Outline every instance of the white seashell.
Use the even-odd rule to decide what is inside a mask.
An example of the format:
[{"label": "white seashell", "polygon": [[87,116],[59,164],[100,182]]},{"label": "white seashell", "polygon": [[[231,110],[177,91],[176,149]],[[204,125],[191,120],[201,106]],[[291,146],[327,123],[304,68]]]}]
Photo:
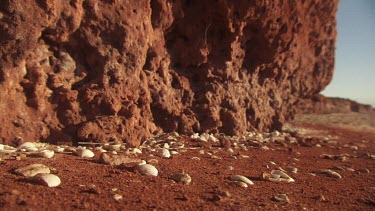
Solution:
[{"label": "white seashell", "polygon": [[42,151],[38,153],[38,156],[45,158],[52,158],[54,155],[54,151],[50,150],[42,150]]},{"label": "white seashell", "polygon": [[135,171],[141,173],[139,174],[145,175],[158,176],[158,170],[153,166],[149,164],[145,164],[141,165],[138,165],[134,167],[134,169]]},{"label": "white seashell", "polygon": [[15,172],[15,173],[26,177],[30,177],[34,176],[39,173],[50,173],[50,168],[42,164],[30,164],[30,165],[16,169]]},{"label": "white seashell", "polygon": [[162,149],[158,152],[158,156],[164,158],[170,158],[171,156],[171,155],[168,149],[162,148],[164,149]]},{"label": "white seashell", "polygon": [[250,185],[254,185],[254,183],[246,177],[241,175],[234,175],[229,178],[229,179],[233,181],[236,181],[243,182]]},{"label": "white seashell", "polygon": [[83,157],[90,158],[94,157],[95,155],[91,150],[83,148],[77,148],[76,153],[79,157]]},{"label": "white seashell", "polygon": [[49,187],[56,187],[60,185],[61,183],[61,181],[59,177],[53,174],[45,173],[39,173],[32,177],[31,180],[36,183]]}]

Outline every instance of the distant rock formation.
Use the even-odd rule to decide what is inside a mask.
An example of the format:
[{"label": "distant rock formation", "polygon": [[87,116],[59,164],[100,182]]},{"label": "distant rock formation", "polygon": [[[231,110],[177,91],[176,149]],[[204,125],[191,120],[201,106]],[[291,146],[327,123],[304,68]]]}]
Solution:
[{"label": "distant rock formation", "polygon": [[361,112],[370,112],[375,110],[372,106],[359,103],[352,100],[340,98],[335,98],[327,97],[318,94],[308,99],[300,101],[297,107],[297,114],[309,114],[313,113],[320,114],[338,113]]},{"label": "distant rock formation", "polygon": [[273,1],[187,0],[138,0],[130,1],[108,0],[43,0],[33,1],[13,0],[1,2],[0,8],[0,143],[15,143],[30,141],[68,142],[85,141],[105,142],[116,140],[136,145],[156,133],[176,131],[182,133],[205,132],[235,135],[248,131],[264,131],[281,128],[283,122],[293,116],[295,107],[299,100],[317,94],[331,81],[334,63],[337,0],[295,1],[277,0]]}]

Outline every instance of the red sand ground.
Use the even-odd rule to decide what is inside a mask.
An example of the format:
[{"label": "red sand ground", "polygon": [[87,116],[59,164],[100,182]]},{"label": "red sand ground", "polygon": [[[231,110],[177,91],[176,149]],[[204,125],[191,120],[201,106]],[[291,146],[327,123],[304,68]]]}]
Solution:
[{"label": "red sand ground", "polygon": [[[332,137],[329,139],[338,143],[327,144],[323,141],[318,141],[323,147],[267,144],[271,150],[250,149],[247,151],[234,149],[234,154],[248,155],[250,157],[234,159],[226,150],[221,150],[215,154],[223,159],[215,159],[206,154],[201,156],[197,150],[189,151],[180,155],[176,155],[171,159],[166,159],[155,157],[160,162],[156,166],[160,172],[158,177],[140,175],[134,172],[98,163],[93,159],[85,159],[70,155],[58,154],[53,159],[31,158],[25,158],[20,161],[14,160],[4,160],[0,162],[0,210],[72,209],[120,210],[148,210],[152,209],[163,210],[253,210],[257,209],[330,210],[375,210],[375,160],[370,156],[375,154],[375,132],[370,130],[361,131],[346,127],[337,128],[330,126],[307,124],[302,121],[296,121],[292,127],[304,127],[308,134],[303,135]],[[57,175],[62,179],[62,184],[55,188],[49,188],[27,182],[23,177],[13,174],[13,169],[32,163],[42,163],[57,169]],[[279,167],[285,168],[290,167],[298,167],[298,174],[287,173],[295,179],[295,183],[275,183],[258,179],[260,174],[264,171],[268,172]],[[349,167],[356,171],[336,170],[343,178],[337,179],[318,174],[314,176],[309,173],[317,170],[331,168],[336,166]],[[226,178],[235,174],[240,174],[248,177],[254,181],[255,185],[244,188],[236,186]],[[188,185],[176,183],[169,179],[172,174],[182,171],[188,173],[192,178],[192,182]],[[339,155],[347,152],[350,156],[346,161],[324,159],[319,156],[325,154]],[[290,202],[278,202],[271,199],[278,193],[284,193],[288,195]],[[124,197],[117,201],[112,196],[117,193]],[[207,152],[211,152],[219,148],[202,148]],[[368,169],[370,173],[360,173],[359,169]],[[146,154],[142,154],[140,158],[151,159]],[[353,145],[357,146],[358,150],[348,147]],[[233,166],[234,170],[229,170],[227,166]],[[190,158],[201,157],[199,161]],[[273,166],[270,161],[276,162]]]}]

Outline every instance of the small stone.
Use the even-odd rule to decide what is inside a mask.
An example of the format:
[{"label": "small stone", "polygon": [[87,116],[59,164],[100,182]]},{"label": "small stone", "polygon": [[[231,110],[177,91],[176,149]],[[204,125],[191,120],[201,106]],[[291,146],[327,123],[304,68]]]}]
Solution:
[{"label": "small stone", "polygon": [[358,146],[350,146],[350,149],[354,150],[358,150]]},{"label": "small stone", "polygon": [[19,149],[34,148],[35,148],[35,143],[33,142],[25,142],[18,146]]},{"label": "small stone", "polygon": [[248,184],[244,182],[240,181],[234,181],[233,184],[239,187],[246,188],[248,187]]},{"label": "small stone", "polygon": [[234,171],[234,167],[232,166],[228,166],[228,168],[227,166],[228,170],[232,171],[233,169]]},{"label": "small stone", "polygon": [[83,148],[77,148],[76,153],[79,157],[90,158],[94,157],[95,155],[91,150]]},{"label": "small stone", "polygon": [[45,173],[39,173],[34,176],[30,178],[30,180],[36,183],[49,187],[56,187],[60,185],[61,181],[59,177],[53,174]]},{"label": "small stone", "polygon": [[234,151],[232,148],[228,148],[227,151],[227,152],[231,154],[235,152]]},{"label": "small stone", "polygon": [[118,201],[122,199],[124,197],[122,195],[118,194],[114,194],[113,197],[116,201]]},{"label": "small stone", "polygon": [[203,150],[199,150],[199,154],[203,155],[204,153],[205,155],[205,151]]},{"label": "small stone", "polygon": [[254,183],[246,177],[241,175],[232,175],[234,176],[230,176],[229,179],[233,181],[238,181],[243,182],[250,185],[254,185]]},{"label": "small stone", "polygon": [[113,143],[107,144],[103,146],[103,149],[110,151],[116,151],[120,149],[121,145],[121,143],[118,143],[117,142]]},{"label": "small stone", "polygon": [[327,176],[339,179],[343,178],[342,177],[342,176],[336,172],[329,169],[323,169],[325,170],[320,170],[315,173],[323,174],[327,175]]},{"label": "small stone", "polygon": [[185,184],[189,184],[192,180],[190,176],[188,174],[184,173],[177,173],[175,174],[171,177],[174,181],[179,182]]},{"label": "small stone", "polygon": [[40,152],[36,154],[39,156],[45,158],[52,158],[54,155],[54,151],[50,150],[43,150]]},{"label": "small stone", "polygon": [[298,172],[298,169],[294,167],[290,167],[286,169],[287,172],[296,173]]},{"label": "small stone", "polygon": [[277,195],[273,197],[273,200],[280,202],[285,202],[289,203],[290,201],[287,195],[285,194],[277,194]]},{"label": "small stone", "polygon": [[159,153],[158,151],[158,156],[164,158],[170,158],[171,156],[171,155],[168,149],[164,148],[162,149],[160,149]]},{"label": "small stone", "polygon": [[102,153],[100,156],[98,161],[101,163],[109,165],[118,165],[133,166],[142,163],[142,160],[137,158],[131,158],[125,155],[114,155],[112,154]]},{"label": "small stone", "polygon": [[145,164],[141,165],[136,165],[134,168],[135,171],[143,175],[159,176],[158,175],[158,170],[153,166],[149,164]]},{"label": "small stone", "polygon": [[199,161],[201,159],[198,157],[193,157],[190,159]]},{"label": "small stone", "polygon": [[296,181],[284,172],[279,170],[272,170],[271,173],[272,174],[264,173],[260,176],[263,177],[264,180],[267,180],[273,182],[285,182],[290,183]]},{"label": "small stone", "polygon": [[357,170],[358,173],[362,173],[369,174],[370,172],[370,170],[366,169],[361,169]]},{"label": "small stone", "polygon": [[151,159],[147,161],[147,163],[155,165],[156,163],[157,165],[159,161],[156,159]]},{"label": "small stone", "polygon": [[178,152],[173,150],[171,151],[170,152],[171,155],[176,155],[180,153]]},{"label": "small stone", "polygon": [[50,168],[42,164],[30,164],[30,165],[20,168],[17,169],[16,168],[15,173],[26,177],[30,177],[34,176],[39,173],[50,173]]}]

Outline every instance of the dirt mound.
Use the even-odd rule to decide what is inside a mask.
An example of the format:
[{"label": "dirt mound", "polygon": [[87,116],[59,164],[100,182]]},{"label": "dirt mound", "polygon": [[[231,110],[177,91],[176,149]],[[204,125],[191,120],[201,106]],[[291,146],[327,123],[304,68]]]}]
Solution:
[{"label": "dirt mound", "polygon": [[306,98],[322,90],[332,78],[336,32],[335,15],[338,1],[226,1],[222,0],[192,1],[185,0],[167,1],[158,0],[122,1],[111,0],[31,1],[12,0],[2,2],[0,6],[0,142],[11,143],[38,140],[53,142],[88,141],[102,142],[121,141],[136,145],[153,134],[174,131],[185,133],[199,132],[222,133],[233,135],[249,131],[266,131],[270,129],[280,129],[284,121],[293,115],[295,103],[301,98]]}]

